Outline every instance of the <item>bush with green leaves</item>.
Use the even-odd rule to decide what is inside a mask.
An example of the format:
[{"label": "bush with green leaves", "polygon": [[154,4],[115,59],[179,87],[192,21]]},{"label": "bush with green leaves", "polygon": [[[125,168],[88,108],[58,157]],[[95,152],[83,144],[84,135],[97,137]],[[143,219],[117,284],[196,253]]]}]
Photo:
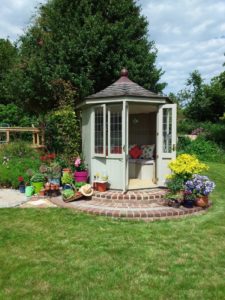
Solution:
[{"label": "bush with green leaves", "polygon": [[62,157],[67,161],[71,159],[71,157],[76,157],[80,151],[81,141],[80,127],[80,123],[74,111],[71,107],[67,106],[68,107],[62,107],[58,110],[55,110],[49,113],[46,118],[46,142],[47,148],[51,151],[53,151],[58,154]]},{"label": "bush with green leaves", "polygon": [[31,126],[36,120],[36,118],[34,116],[32,117],[27,114],[25,114],[23,110],[14,104],[12,103],[5,105],[4,104],[0,104],[0,124],[6,124],[10,126]]},{"label": "bush with green leaves", "polygon": [[176,194],[177,193],[181,190],[183,189],[184,185],[184,181],[183,177],[176,174],[172,178],[167,180],[166,184],[168,188],[171,192],[172,194]]},{"label": "bush with green leaves", "polygon": [[5,144],[0,146],[0,187],[10,187],[17,188],[19,185],[18,177],[21,176],[23,177],[25,182],[29,182],[30,178],[29,174],[27,172],[28,169],[31,169],[35,171],[38,171],[40,164],[39,154],[36,150],[31,148],[29,144],[20,141],[20,142]]},{"label": "bush with green leaves", "polygon": [[184,137],[180,137],[178,141],[177,149],[179,154],[185,153],[192,154],[196,155],[200,160],[205,161],[221,162],[225,162],[225,151],[221,148],[214,142],[206,139],[204,136],[200,135],[196,139],[192,141],[189,139]]}]

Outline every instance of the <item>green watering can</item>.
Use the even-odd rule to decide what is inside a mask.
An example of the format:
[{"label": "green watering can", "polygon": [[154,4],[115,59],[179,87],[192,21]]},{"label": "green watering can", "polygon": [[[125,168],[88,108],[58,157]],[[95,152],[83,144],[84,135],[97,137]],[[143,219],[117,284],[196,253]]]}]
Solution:
[{"label": "green watering can", "polygon": [[32,186],[27,186],[25,190],[25,195],[28,197],[32,196],[34,192],[34,187]]}]

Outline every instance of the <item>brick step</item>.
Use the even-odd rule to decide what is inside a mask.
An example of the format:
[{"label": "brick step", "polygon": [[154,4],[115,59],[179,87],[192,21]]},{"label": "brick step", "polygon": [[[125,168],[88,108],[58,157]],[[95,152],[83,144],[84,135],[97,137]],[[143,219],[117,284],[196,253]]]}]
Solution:
[{"label": "brick step", "polygon": [[147,192],[129,192],[124,194],[121,192],[110,192],[112,191],[100,193],[96,191],[92,197],[92,199],[103,199],[120,201],[137,200],[154,200],[163,199],[165,196],[165,190],[161,190],[163,191],[159,191],[153,192],[155,191]]},{"label": "brick step", "polygon": [[91,200],[78,200],[73,202],[67,203],[63,202],[62,197],[55,197],[50,200],[55,204],[60,207],[70,208],[82,212],[94,215],[104,216],[116,218],[128,219],[149,221],[169,219],[172,218],[178,218],[186,216],[193,214],[198,214],[203,213],[207,210],[200,207],[186,208],[182,206],[179,208],[175,208],[154,204],[149,204],[149,206],[140,205],[141,201],[135,202],[138,203],[136,207],[132,205],[134,205],[127,201],[126,205],[119,202],[116,206],[117,201],[114,202],[112,207],[106,198],[104,202]]},{"label": "brick step", "polygon": [[156,219],[166,218],[177,217],[203,212],[203,209],[199,207],[195,207],[190,209],[182,208],[176,209],[172,208],[168,208],[162,209],[164,208],[152,209],[138,209],[133,210],[130,208],[126,210],[112,209],[100,209],[89,207],[79,207],[79,206],[75,208],[80,211],[85,212],[89,214],[96,215],[107,216],[119,218],[145,219],[145,220],[153,218]]},{"label": "brick step", "polygon": [[150,199],[148,198],[144,198],[144,200],[140,198],[136,199],[113,199],[101,198],[93,196],[92,197],[92,201],[90,202],[94,201],[95,203],[104,204],[112,205],[115,203],[120,204],[118,203],[125,205],[138,205],[155,203],[162,204],[162,205],[167,202],[166,201],[163,197],[159,198]]}]

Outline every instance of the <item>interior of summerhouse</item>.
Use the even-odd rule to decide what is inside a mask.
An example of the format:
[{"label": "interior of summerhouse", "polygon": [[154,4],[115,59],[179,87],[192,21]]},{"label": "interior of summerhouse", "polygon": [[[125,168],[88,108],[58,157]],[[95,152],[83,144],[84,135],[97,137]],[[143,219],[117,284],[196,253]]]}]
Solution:
[{"label": "interior of summerhouse", "polygon": [[129,189],[135,189],[155,187],[156,185],[156,166],[155,162],[156,152],[156,122],[157,106],[151,105],[134,104],[130,104],[129,107],[129,174]]}]

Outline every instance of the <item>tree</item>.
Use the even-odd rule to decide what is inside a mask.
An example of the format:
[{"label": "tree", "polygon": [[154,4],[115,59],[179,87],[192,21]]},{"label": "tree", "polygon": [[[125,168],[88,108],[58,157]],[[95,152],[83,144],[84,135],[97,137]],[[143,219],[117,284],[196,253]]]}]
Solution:
[{"label": "tree", "polygon": [[7,39],[8,40],[2,39],[0,39],[0,103],[3,104],[9,103],[12,97],[13,96],[8,93],[8,88],[10,81],[9,76],[10,78],[10,73],[14,66],[17,58],[17,48]]},{"label": "tree", "polygon": [[207,105],[204,93],[204,87],[203,80],[199,71],[196,70],[191,73],[189,79],[188,77],[186,85],[187,87],[184,94],[186,97],[186,103],[185,112],[184,110],[185,115],[192,119],[200,121],[204,120],[205,116],[205,111],[204,113],[205,108]]},{"label": "tree", "polygon": [[223,116],[225,109],[225,88],[224,84],[225,72],[221,73],[219,76],[212,78],[209,84],[205,84],[202,78],[200,73],[197,71],[193,71],[187,81],[185,90],[180,91],[177,95],[178,101],[184,109],[184,114],[190,119],[197,121],[210,121],[214,122],[218,121],[221,116]]},{"label": "tree", "polygon": [[161,92],[166,83],[158,83],[163,72],[155,66],[157,51],[153,41],[148,41],[148,24],[146,20],[140,13],[140,8],[134,0],[125,0],[121,1],[115,0],[52,0],[41,6],[33,24],[20,40],[20,63],[17,76],[21,82],[18,93],[20,101],[29,109],[39,113],[57,107],[59,97],[54,95],[56,89],[62,91],[62,83],[72,89],[68,92],[76,91],[75,101],[78,101],[89,94],[101,90],[118,78],[120,70],[125,66],[129,69],[130,78],[147,88],[155,92]]}]

